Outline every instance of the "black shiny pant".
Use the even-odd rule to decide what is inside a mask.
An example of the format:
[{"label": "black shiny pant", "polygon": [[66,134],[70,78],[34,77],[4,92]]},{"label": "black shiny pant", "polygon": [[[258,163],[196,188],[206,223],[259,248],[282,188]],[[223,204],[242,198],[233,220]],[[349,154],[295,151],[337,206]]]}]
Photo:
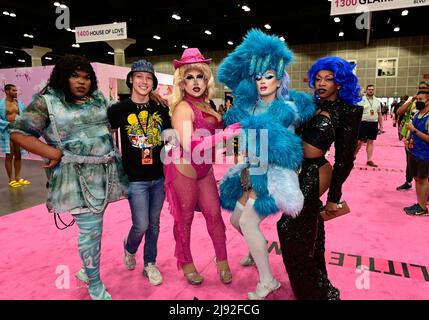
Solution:
[{"label": "black shiny pant", "polygon": [[277,223],[277,228],[283,259],[293,292],[298,300],[339,300],[339,290],[332,286],[328,278],[325,259],[325,238],[324,221],[319,218],[322,203],[319,198],[319,175],[318,164],[304,162],[299,178],[301,189],[304,195],[304,207],[300,214],[297,218],[293,219],[283,215]]}]

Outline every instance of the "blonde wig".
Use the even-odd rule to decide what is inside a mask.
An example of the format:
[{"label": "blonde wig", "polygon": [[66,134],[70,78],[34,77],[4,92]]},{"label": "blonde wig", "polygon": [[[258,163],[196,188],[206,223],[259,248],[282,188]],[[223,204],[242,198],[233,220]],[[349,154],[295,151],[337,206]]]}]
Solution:
[{"label": "blonde wig", "polygon": [[207,86],[204,96],[206,102],[213,98],[215,94],[215,88],[214,77],[212,72],[208,64],[204,63],[195,63],[193,64],[187,64],[183,65],[177,69],[174,74],[173,91],[169,98],[170,115],[172,115],[176,106],[183,100],[184,94],[184,78],[187,71],[193,70],[197,70],[202,72]]}]

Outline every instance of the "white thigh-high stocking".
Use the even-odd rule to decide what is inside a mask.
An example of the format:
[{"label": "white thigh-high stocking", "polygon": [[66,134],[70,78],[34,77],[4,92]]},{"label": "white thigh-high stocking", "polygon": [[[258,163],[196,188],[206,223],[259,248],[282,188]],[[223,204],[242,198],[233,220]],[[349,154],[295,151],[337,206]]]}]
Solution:
[{"label": "white thigh-high stocking", "polygon": [[244,205],[237,201],[236,204],[234,211],[231,216],[230,221],[232,225],[236,228],[238,232],[242,233],[239,223],[242,213],[244,209]]},{"label": "white thigh-high stocking", "polygon": [[241,230],[247,242],[249,249],[258,269],[260,283],[267,286],[273,281],[273,276],[270,268],[266,240],[259,227],[260,224],[263,219],[259,216],[254,208],[255,199],[249,198],[242,213],[239,223]]}]

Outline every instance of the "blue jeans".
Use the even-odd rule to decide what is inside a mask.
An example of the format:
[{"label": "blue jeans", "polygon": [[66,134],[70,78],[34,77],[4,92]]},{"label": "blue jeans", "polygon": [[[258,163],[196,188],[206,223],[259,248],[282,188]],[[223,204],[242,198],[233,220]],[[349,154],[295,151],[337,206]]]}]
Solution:
[{"label": "blue jeans", "polygon": [[160,219],[160,215],[165,196],[164,187],[164,178],[156,180],[133,182],[129,182],[129,202],[131,210],[133,224],[129,233],[125,247],[128,252],[132,254],[136,253],[144,235],[145,236],[144,255],[144,262],[145,266],[149,263],[155,263],[157,254],[157,242],[159,233]]}]

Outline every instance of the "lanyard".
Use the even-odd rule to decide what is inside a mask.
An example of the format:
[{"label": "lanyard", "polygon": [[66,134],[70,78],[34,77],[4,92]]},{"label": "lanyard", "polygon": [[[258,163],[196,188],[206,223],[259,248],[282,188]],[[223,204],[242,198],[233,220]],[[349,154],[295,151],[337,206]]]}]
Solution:
[{"label": "lanyard", "polygon": [[[371,110],[373,110],[373,101],[372,103],[368,97],[367,100],[370,106]],[[373,100],[372,98],[371,100]]]}]

